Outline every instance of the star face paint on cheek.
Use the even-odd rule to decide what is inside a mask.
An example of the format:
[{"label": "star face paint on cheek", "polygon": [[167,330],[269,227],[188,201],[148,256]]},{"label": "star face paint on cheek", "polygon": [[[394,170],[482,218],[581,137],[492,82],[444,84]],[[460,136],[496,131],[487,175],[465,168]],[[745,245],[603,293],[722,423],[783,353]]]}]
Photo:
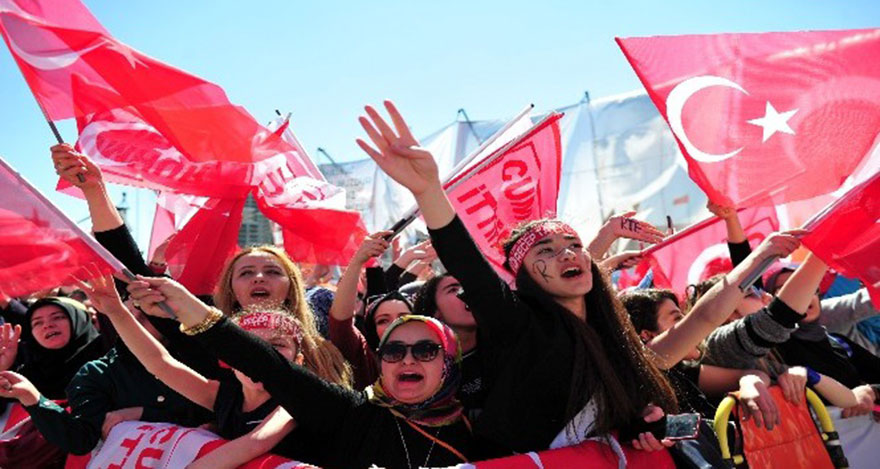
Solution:
[{"label": "star face paint on cheek", "polygon": [[549,283],[549,282],[553,277],[547,273],[548,268],[546,262],[542,260],[538,260],[533,263],[532,267],[533,271],[541,276],[545,283]]}]

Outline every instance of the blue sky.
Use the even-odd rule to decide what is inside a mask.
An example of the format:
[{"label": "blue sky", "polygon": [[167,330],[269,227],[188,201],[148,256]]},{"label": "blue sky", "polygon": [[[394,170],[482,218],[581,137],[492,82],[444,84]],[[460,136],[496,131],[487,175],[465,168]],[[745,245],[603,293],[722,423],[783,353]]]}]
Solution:
[{"label": "blue sky", "polygon": [[[312,157],[323,163],[314,148],[321,146],[340,162],[364,157],[353,141],[362,134],[356,120],[364,104],[393,98],[417,135],[426,135],[455,119],[457,110],[464,107],[472,119],[508,117],[532,101],[541,110],[578,102],[586,90],[595,98],[638,89],[640,84],[612,39],[617,36],[867,28],[879,26],[880,1],[765,1],[717,2],[698,1],[652,2],[533,1],[357,2],[150,0],[85,0],[85,4],[113,35],[140,51],[223,86],[232,101],[246,107],[259,121],[268,121],[277,109],[293,112],[293,128]],[[84,202],[54,192],[55,176],[46,150],[54,141],[7,49],[0,50],[0,155],[77,221],[88,216]],[[147,243],[151,221],[152,197],[129,190],[130,224],[143,248]],[[66,140],[75,141],[75,127],[71,121],[59,125]],[[113,189],[118,200],[122,189]]]}]

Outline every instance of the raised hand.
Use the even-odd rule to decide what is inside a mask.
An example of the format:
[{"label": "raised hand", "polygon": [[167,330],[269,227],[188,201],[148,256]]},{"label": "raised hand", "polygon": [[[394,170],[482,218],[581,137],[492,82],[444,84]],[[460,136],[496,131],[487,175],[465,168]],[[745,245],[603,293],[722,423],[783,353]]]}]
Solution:
[{"label": "raised hand", "polygon": [[800,237],[805,235],[807,231],[798,229],[781,232],[771,233],[755,250],[758,256],[762,258],[775,257],[787,257],[800,246]]},{"label": "raised hand", "polygon": [[148,315],[160,317],[170,317],[157,304],[164,301],[175,313],[183,323],[182,316],[186,313],[203,314],[208,307],[176,281],[166,278],[137,276],[137,280],[131,281],[127,287],[132,299],[138,307]]},{"label": "raised hand", "polygon": [[605,223],[608,228],[615,237],[621,237],[651,243],[660,243],[666,235],[664,233],[649,223],[632,218],[637,212],[631,211],[620,215],[612,217]]},{"label": "raised hand", "polygon": [[427,239],[404,250],[398,258],[394,262],[399,266],[405,269],[415,261],[426,261],[429,263],[433,261],[437,256],[436,252],[433,248],[431,240]]},{"label": "raised hand", "polygon": [[736,208],[732,206],[726,206],[722,205],[709,201],[707,204],[707,209],[714,215],[722,219],[726,220],[737,216]]},{"label": "raised hand", "polygon": [[[101,170],[85,155],[75,151],[71,144],[63,143],[51,147],[52,158],[56,173],[63,179],[75,186],[85,189],[96,188],[103,185],[103,178]],[[83,180],[79,181],[79,176],[82,176]]]},{"label": "raised hand", "polygon": [[367,262],[371,258],[379,256],[387,250],[390,244],[385,238],[387,236],[391,234],[391,232],[386,230],[387,231],[380,231],[367,236],[363,241],[352,258],[352,263],[363,264]]},{"label": "raised hand", "polygon": [[373,144],[372,146],[361,139],[357,139],[358,144],[377,164],[390,177],[408,189],[416,196],[440,185],[437,166],[431,153],[420,147],[417,139],[413,136],[404,120],[391,101],[385,101],[384,103],[395,129],[392,129],[373,106],[365,106],[368,117],[360,116],[359,121]]},{"label": "raised hand", "polygon": [[92,271],[93,279],[88,283],[76,280],[77,286],[85,292],[95,309],[105,314],[114,314],[127,311],[116,289],[112,276],[102,276]]},{"label": "raised hand", "polygon": [[17,399],[23,406],[32,406],[39,402],[40,394],[34,385],[25,377],[17,373],[9,371],[0,371],[0,396],[7,398]]},{"label": "raised hand", "polygon": [[7,370],[11,368],[15,361],[17,354],[21,332],[21,326],[5,323],[0,328],[0,370]]}]

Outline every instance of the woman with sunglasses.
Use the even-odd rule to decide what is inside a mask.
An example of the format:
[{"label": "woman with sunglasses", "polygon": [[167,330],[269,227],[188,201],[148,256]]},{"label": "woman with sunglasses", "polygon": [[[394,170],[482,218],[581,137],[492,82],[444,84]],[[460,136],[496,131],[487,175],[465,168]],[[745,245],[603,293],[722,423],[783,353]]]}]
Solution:
[{"label": "woman with sunglasses", "polygon": [[433,318],[410,316],[399,318],[387,328],[379,345],[380,375],[376,383],[365,392],[356,392],[321,379],[310,371],[290,361],[264,341],[228,320],[221,312],[204,304],[174,281],[168,279],[140,278],[129,285],[129,291],[149,314],[163,315],[155,304],[164,300],[176,313],[184,331],[230,366],[260,383],[295,420],[298,429],[309,433],[315,460],[310,462],[325,468],[365,468],[373,465],[398,468],[435,467],[450,466],[468,461],[472,453],[472,441],[468,423],[462,416],[462,407],[455,397],[459,381],[460,348],[453,331]]},{"label": "woman with sunglasses", "polygon": [[420,147],[392,103],[385,102],[396,131],[370,105],[366,109],[369,116],[359,119],[376,148],[358,139],[359,144],[391,178],[411,190],[428,226],[434,246],[445,267],[463,285],[465,299],[477,322],[483,374],[488,393],[484,409],[474,426],[475,436],[489,441],[503,451],[525,452],[569,445],[594,437],[610,444],[620,463],[624,461],[625,450],[614,440],[613,432],[626,430],[639,437],[633,443],[636,448],[661,449],[665,446],[649,433],[638,431],[646,422],[662,418],[662,411],[650,403],[674,412],[676,404],[672,390],[658,369],[643,355],[642,348],[604,273],[599,269],[573,229],[558,221],[543,220],[529,223],[515,230],[504,249],[518,288],[515,292],[501,279],[480,253],[443,191],[432,155]]},{"label": "woman with sunglasses", "polygon": [[357,296],[357,285],[362,268],[370,259],[380,255],[389,248],[389,242],[384,238],[392,233],[388,231],[380,231],[365,238],[350,262],[337,285],[336,293],[330,309],[329,338],[351,364],[354,378],[354,388],[361,391],[376,381],[379,375],[379,368],[375,354],[379,341],[387,327],[395,320],[403,315],[412,314],[412,306],[407,298],[395,290],[389,293],[367,298],[363,333],[355,326],[354,313]]}]

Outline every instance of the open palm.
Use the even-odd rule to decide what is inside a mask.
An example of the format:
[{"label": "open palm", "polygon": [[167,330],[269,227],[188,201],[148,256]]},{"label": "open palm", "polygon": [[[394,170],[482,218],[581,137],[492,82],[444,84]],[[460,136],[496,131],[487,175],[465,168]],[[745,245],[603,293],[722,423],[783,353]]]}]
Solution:
[{"label": "open palm", "polygon": [[14,363],[16,358],[19,344],[19,340],[21,332],[21,325],[14,325],[7,323],[0,326],[0,370],[9,370]]},{"label": "open palm", "polygon": [[383,117],[371,106],[365,106],[368,117],[360,117],[359,121],[373,144],[372,146],[361,139],[357,140],[358,145],[369,155],[386,174],[416,195],[423,193],[430,188],[439,184],[438,169],[431,153],[420,147],[417,139],[413,136],[402,117],[391,101],[385,101],[384,103],[395,129],[390,127]]}]

